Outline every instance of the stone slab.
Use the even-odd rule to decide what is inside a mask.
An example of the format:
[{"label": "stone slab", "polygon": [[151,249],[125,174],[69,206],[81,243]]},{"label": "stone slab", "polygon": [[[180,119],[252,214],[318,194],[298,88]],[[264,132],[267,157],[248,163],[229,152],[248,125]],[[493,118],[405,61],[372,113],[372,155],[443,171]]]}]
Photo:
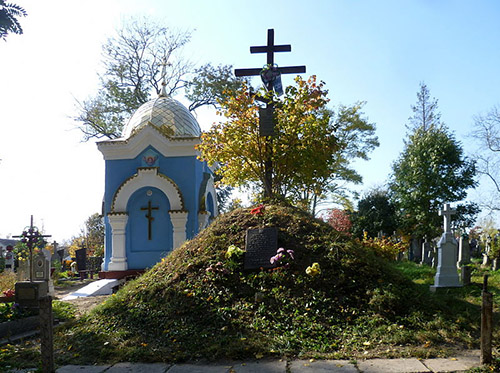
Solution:
[{"label": "stone slab", "polygon": [[472,368],[481,366],[479,357],[465,356],[464,357],[450,358],[447,359],[443,358],[435,358],[431,359],[423,360],[423,364],[427,366],[432,372],[465,372]]},{"label": "stone slab", "polygon": [[260,360],[258,361],[233,363],[232,372],[241,373],[286,373],[286,360]]},{"label": "stone slab", "polygon": [[165,373],[171,366],[170,364],[158,363],[152,363],[148,364],[144,363],[129,363],[125,362],[123,363],[118,363],[112,366],[110,369],[106,370],[106,373],[123,373],[127,372],[140,373]]},{"label": "stone slab", "polygon": [[291,362],[290,369],[290,373],[324,373],[328,372],[337,373],[357,373],[358,371],[354,365],[347,360],[312,360],[314,361],[306,360],[295,360]]},{"label": "stone slab", "polygon": [[225,364],[221,365],[209,364],[204,365],[200,364],[174,364],[166,373],[230,373],[232,366],[230,363],[229,365]]},{"label": "stone slab", "polygon": [[358,364],[358,367],[361,372],[368,373],[417,373],[430,372],[430,370],[416,358],[409,358],[407,359],[373,359],[362,361]]},{"label": "stone slab", "polygon": [[123,280],[111,279],[102,279],[90,283],[87,285],[68,295],[61,300],[65,301],[70,300],[82,297],[96,296],[101,295],[107,295],[112,294],[113,288],[119,286]]},{"label": "stone slab", "polygon": [[110,368],[110,365],[98,366],[91,366],[71,365],[66,365],[56,370],[56,373],[99,373],[103,372],[107,369]]}]

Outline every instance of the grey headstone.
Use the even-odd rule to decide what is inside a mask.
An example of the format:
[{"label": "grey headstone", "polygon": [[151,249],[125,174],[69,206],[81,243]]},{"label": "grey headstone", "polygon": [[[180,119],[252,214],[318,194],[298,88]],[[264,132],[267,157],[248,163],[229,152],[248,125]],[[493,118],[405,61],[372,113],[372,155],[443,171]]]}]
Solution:
[{"label": "grey headstone", "polygon": [[470,263],[470,249],[469,242],[467,237],[460,237],[459,244],[458,261],[457,266],[460,267],[462,266]]},{"label": "grey headstone", "polygon": [[38,254],[33,256],[32,277],[33,281],[48,281],[50,278],[50,261],[48,260],[43,252],[39,252]]},{"label": "grey headstone", "polygon": [[458,287],[462,286],[459,279],[456,263],[458,245],[452,233],[444,232],[438,244],[438,265],[433,287],[435,288],[440,287]]},{"label": "grey headstone", "polygon": [[278,229],[275,227],[266,227],[268,228],[254,229],[248,229],[246,233],[246,250],[244,262],[244,269],[272,268],[275,266],[270,263],[270,258],[276,254],[277,248],[277,237]]}]

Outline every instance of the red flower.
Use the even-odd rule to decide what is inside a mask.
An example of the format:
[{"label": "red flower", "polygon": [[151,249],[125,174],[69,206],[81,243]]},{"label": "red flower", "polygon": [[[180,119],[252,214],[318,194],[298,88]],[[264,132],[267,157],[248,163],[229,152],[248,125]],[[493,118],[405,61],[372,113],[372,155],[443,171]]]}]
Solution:
[{"label": "red flower", "polygon": [[260,205],[252,209],[250,213],[256,215],[262,215],[265,209],[265,206],[261,204]]},{"label": "red flower", "polygon": [[15,295],[15,291],[13,289],[10,289],[3,291],[4,296],[7,297],[11,297]]}]

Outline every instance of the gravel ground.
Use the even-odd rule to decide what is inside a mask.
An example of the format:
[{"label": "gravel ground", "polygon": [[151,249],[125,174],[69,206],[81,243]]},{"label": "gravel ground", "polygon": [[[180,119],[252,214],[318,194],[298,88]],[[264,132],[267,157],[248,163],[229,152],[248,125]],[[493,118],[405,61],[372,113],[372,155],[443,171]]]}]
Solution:
[{"label": "gravel ground", "polygon": [[[101,303],[111,295],[101,295],[99,296],[87,297],[83,297],[65,301],[74,305],[77,307],[77,317],[89,311]],[[60,300],[71,293],[76,291],[85,286],[93,280],[85,280],[82,282],[71,286],[67,286],[61,287],[55,286],[55,299]]]}]

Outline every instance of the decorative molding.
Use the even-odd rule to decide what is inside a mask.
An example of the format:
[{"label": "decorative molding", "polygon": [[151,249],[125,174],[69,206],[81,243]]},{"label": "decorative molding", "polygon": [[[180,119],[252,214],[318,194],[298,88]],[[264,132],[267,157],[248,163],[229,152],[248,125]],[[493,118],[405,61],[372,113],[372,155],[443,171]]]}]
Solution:
[{"label": "decorative molding", "polygon": [[196,145],[201,143],[201,139],[196,137],[192,138],[171,138],[161,131],[155,126],[149,123],[127,139],[120,138],[120,139],[97,142],[97,147],[102,154],[105,160],[132,159],[136,157],[145,149],[149,146],[153,147],[165,157],[194,156],[198,156],[199,152],[195,148]]},{"label": "decorative molding", "polygon": [[155,187],[161,190],[168,197],[172,210],[184,210],[184,200],[180,189],[172,179],[158,172],[158,168],[154,167],[145,167],[143,168],[138,168],[136,174],[126,179],[116,191],[112,201],[111,212],[112,213],[119,211],[126,211],[127,204],[132,194],[137,190],[143,187]]}]

